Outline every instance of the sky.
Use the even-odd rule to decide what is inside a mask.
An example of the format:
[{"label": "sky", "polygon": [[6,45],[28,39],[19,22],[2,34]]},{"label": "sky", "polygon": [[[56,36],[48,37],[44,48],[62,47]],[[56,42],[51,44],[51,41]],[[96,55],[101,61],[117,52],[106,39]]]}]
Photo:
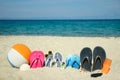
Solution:
[{"label": "sky", "polygon": [[0,0],[0,19],[120,19],[120,0]]}]

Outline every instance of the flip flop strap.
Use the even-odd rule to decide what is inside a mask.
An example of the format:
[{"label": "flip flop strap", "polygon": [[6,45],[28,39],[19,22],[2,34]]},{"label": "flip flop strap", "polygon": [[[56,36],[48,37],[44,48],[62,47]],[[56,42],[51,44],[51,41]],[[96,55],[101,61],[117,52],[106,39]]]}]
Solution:
[{"label": "flip flop strap", "polygon": [[40,57],[39,58],[35,58],[32,62],[33,63],[29,66],[32,67],[34,63],[35,64],[36,64],[37,67],[38,61],[39,59],[41,65],[42,63]]},{"label": "flip flop strap", "polygon": [[50,58],[46,60],[46,65],[45,63],[46,67],[51,60]]},{"label": "flip flop strap", "polygon": [[[88,58],[86,58],[89,64],[89,66],[91,66],[91,62],[92,61],[88,60]],[[85,57],[82,61],[81,65],[83,65],[83,63],[85,59]]]},{"label": "flip flop strap", "polygon": [[61,61],[61,58],[57,55],[56,55],[58,60]]},{"label": "flip flop strap", "polygon": [[100,56],[96,56],[94,66],[96,66],[97,59],[99,58],[100,60],[101,66],[102,68],[103,63],[102,65],[102,60]]},{"label": "flip flop strap", "polygon": [[74,61],[72,65],[72,67],[73,67],[75,63],[79,66],[80,69],[80,65],[76,62],[78,61]]},{"label": "flip flop strap", "polygon": [[67,62],[66,66],[68,66],[70,61],[72,60],[70,58]]}]

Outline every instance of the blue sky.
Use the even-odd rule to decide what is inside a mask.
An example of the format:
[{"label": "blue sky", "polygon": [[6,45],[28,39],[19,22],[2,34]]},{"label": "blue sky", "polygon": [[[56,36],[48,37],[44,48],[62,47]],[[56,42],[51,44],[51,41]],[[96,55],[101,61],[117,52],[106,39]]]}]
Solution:
[{"label": "blue sky", "polygon": [[120,19],[120,0],[0,0],[0,19]]}]

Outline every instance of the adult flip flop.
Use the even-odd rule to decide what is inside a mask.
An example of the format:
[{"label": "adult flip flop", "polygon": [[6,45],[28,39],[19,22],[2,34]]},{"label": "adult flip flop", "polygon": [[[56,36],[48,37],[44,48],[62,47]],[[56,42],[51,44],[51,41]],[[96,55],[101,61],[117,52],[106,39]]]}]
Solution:
[{"label": "adult flip flop", "polygon": [[90,48],[86,47],[84,48],[83,48],[80,54],[81,67],[87,71],[90,71],[91,73],[92,61],[92,50]]},{"label": "adult flip flop", "polygon": [[57,67],[60,67],[62,63],[62,57],[61,53],[57,52],[56,51],[54,59],[55,58],[56,59]]},{"label": "adult flip flop", "polygon": [[102,69],[104,60],[106,59],[106,53],[104,49],[102,47],[98,46],[94,48],[93,55],[93,70],[92,68],[93,72],[95,70]]},{"label": "adult flip flop", "polygon": [[41,51],[33,51],[30,56],[30,68],[36,68],[43,67],[44,63],[44,53]]},{"label": "adult flip flop", "polygon": [[53,56],[53,54],[50,54],[46,56],[45,65],[47,67],[51,67],[52,65],[51,60],[52,62]]},{"label": "adult flip flop", "polygon": [[71,66],[72,68],[79,69],[80,67],[80,57],[77,55],[68,55],[66,58],[66,67],[67,67]]}]

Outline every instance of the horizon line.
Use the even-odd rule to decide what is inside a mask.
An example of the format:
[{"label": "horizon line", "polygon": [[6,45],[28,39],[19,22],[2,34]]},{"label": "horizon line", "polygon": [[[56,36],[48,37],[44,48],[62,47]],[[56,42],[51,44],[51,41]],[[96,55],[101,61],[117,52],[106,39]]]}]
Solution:
[{"label": "horizon line", "polygon": [[0,19],[1,20],[120,20],[120,19]]}]

